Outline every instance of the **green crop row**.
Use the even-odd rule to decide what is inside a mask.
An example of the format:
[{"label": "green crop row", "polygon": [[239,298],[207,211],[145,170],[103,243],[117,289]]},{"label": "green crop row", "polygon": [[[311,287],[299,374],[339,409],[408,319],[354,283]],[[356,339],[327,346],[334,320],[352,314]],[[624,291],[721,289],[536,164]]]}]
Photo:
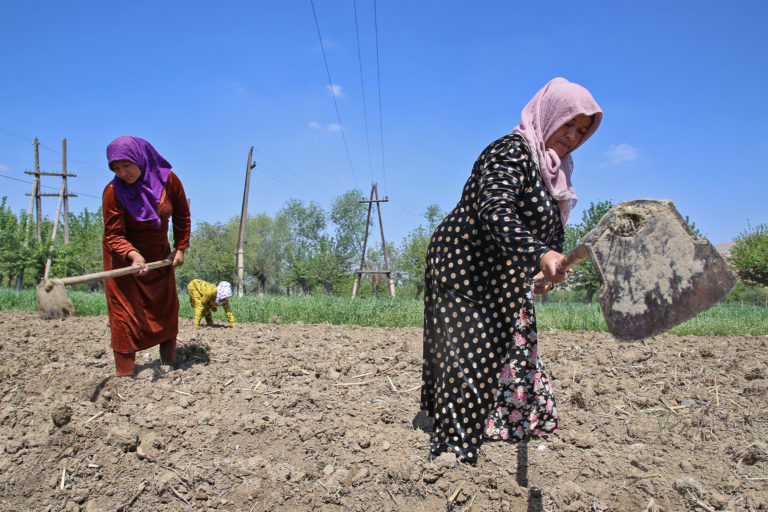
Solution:
[{"label": "green crop row", "polygon": [[[365,299],[346,297],[318,296],[264,296],[233,297],[230,302],[232,311],[238,322],[281,323],[324,323],[373,327],[421,327],[423,320],[423,301],[408,299]],[[670,331],[675,335],[721,336],[751,334],[763,336],[768,335],[768,308],[754,306],[719,305],[708,310]],[[550,303],[536,305],[538,326],[540,330],[555,329],[574,331],[608,331],[598,305]],[[103,293],[94,293],[70,291],[69,296],[74,305],[77,316],[107,315],[106,301]],[[18,291],[0,288],[0,310],[37,311],[37,294],[33,290]],[[189,304],[186,294],[180,294],[180,317],[192,319],[193,311]],[[227,323],[222,312],[214,312],[214,318],[217,323]]]}]

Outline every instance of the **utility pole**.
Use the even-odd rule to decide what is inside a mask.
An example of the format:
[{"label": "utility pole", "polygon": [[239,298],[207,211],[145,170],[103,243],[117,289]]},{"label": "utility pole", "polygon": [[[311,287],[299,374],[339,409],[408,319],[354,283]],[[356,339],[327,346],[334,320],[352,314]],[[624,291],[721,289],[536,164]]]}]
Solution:
[{"label": "utility pole", "polygon": [[44,272],[43,280],[49,279],[48,278],[52,260],[59,217],[61,212],[62,202],[64,196],[64,192],[66,187],[66,183],[62,181],[56,213],[52,230],[48,255]]},{"label": "utility pole", "polygon": [[[47,278],[51,263],[55,238],[62,206],[64,204],[64,230],[65,244],[69,239],[68,206],[68,197],[77,197],[77,194],[69,194],[67,187],[67,177],[74,177],[78,175],[67,173],[66,137],[62,142],[62,172],[58,173],[52,172],[44,172],[40,171],[39,150],[39,140],[34,138],[34,171],[25,171],[25,174],[34,175],[33,187],[30,197],[29,209],[25,229],[25,237],[24,246],[27,247],[29,232],[29,224],[33,214],[33,210],[36,209],[36,240],[41,243],[42,209],[42,197],[59,197],[58,205],[52,231],[48,257],[43,277]],[[41,193],[41,176],[56,176],[62,178],[60,193]],[[17,289],[21,289],[23,278],[23,268],[17,280]]]},{"label": "utility pole", "polygon": [[[368,203],[368,212],[360,266],[353,287],[352,297],[356,297],[359,291],[361,278],[362,274],[384,275],[386,277],[389,293],[391,298],[395,298],[395,291],[394,284],[389,266],[382,220],[380,203],[388,202],[388,198],[380,199],[378,198],[377,184],[373,183],[369,200],[362,200],[358,203]],[[367,241],[371,219],[371,210],[374,203],[376,204],[378,215],[382,245],[382,249],[384,261],[384,270],[364,270],[366,249],[367,249]]]},{"label": "utility pole", "polygon": [[[63,216],[64,240],[65,245],[69,243],[69,214],[68,201],[67,166],[67,140],[65,137],[62,141],[62,194],[60,197],[60,202],[63,198],[64,211]],[[57,221],[58,219],[58,213],[57,215]]]},{"label": "utility pole", "polygon": [[242,206],[236,257],[238,297],[243,297],[244,293],[244,247],[245,229],[247,217],[247,207],[248,201],[251,171],[256,165],[252,160],[253,147],[250,147],[246,170],[246,174]]},{"label": "utility pole", "polygon": [[[37,211],[36,226],[36,239],[39,243],[41,239],[40,227],[41,219],[41,209],[40,188],[40,177],[39,154],[39,142],[36,137],[34,140],[34,154],[35,176],[33,183],[34,205]],[[32,214],[32,210],[30,208],[30,218]]]},{"label": "utility pole", "polygon": [[[41,239],[42,211],[42,197],[60,197],[63,202],[65,210],[65,215],[64,219],[65,227],[65,241],[68,241],[68,197],[78,197],[78,194],[71,194],[67,192],[67,177],[77,177],[77,175],[68,173],[66,169],[66,139],[63,139],[63,157],[62,166],[63,168],[61,173],[51,172],[43,172],[40,170],[39,157],[39,141],[35,137],[34,143],[35,171],[24,171],[26,174],[35,176],[34,177],[32,194],[25,194],[31,196],[30,203],[29,212],[27,220],[27,232],[29,225],[29,220],[32,216],[34,207],[36,210],[36,238],[39,243]],[[53,176],[62,178],[62,192],[58,193],[41,193],[40,176]]]},{"label": "utility pole", "polygon": [[[30,200],[27,218],[26,218],[24,242],[24,248],[26,249],[28,245],[30,224],[36,201],[37,195],[39,191],[39,175],[35,174],[32,191],[30,195]],[[22,266],[17,275],[15,289],[20,292],[22,289],[25,268]],[[33,142],[34,148],[35,171],[39,171],[39,150],[38,148],[39,142],[36,137]]]}]

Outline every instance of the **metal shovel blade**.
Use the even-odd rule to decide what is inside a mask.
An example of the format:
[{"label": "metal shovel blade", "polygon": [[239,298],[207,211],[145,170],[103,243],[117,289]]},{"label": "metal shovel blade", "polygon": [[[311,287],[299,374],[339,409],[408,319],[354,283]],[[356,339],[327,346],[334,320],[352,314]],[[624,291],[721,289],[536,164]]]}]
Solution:
[{"label": "metal shovel blade", "polygon": [[599,294],[599,300],[609,331],[620,341],[634,341],[656,335],[684,322],[719,302],[735,286],[736,278],[720,254],[708,240],[695,236],[670,200],[639,199],[620,203],[611,209],[594,229],[582,239],[581,244],[585,245],[602,284]]}]

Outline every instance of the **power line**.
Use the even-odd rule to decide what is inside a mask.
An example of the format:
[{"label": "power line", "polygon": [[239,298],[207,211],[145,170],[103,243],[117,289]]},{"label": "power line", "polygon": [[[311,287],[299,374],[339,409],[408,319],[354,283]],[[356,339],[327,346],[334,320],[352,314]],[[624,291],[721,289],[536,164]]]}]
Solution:
[{"label": "power line", "polygon": [[375,181],[373,175],[373,169],[370,144],[367,111],[366,104],[362,62],[360,40],[359,34],[358,19],[356,5],[356,0],[353,0],[353,4],[355,24],[355,31],[357,43],[358,57],[358,61],[359,67],[363,109],[365,130],[369,166],[369,170],[371,174],[371,179],[372,183]]},{"label": "power line", "polygon": [[25,180],[20,179],[5,175],[0,174],[0,177],[2,177],[28,184],[32,183],[32,182]]},{"label": "power line", "polygon": [[[93,171],[101,173],[104,169],[104,167],[95,163],[74,159],[69,159],[69,161],[77,164],[81,167],[89,169]],[[0,131],[1,131],[32,144],[33,144],[34,138],[23,135],[4,128],[0,127]],[[45,144],[39,141],[39,146],[47,151],[61,157],[62,153],[61,150],[49,147]],[[25,161],[27,160],[13,159],[16,161]],[[9,147],[20,148],[17,146],[7,146]]]},{"label": "power line", "polygon": [[353,180],[356,188],[358,187],[356,177],[351,158],[341,119],[340,113],[334,90],[334,86],[332,81],[322,38],[313,0],[310,0],[318,36],[329,83],[329,87],[333,100],[345,149],[351,172],[353,176]]},{"label": "power line", "polygon": [[[303,183],[310,186],[311,190],[324,190],[327,192],[332,192],[327,188],[317,183],[313,182],[305,177],[300,175],[296,172],[267,154],[262,150],[254,146],[254,150],[256,151],[289,174],[293,176],[295,183]],[[263,166],[262,162],[259,166]]]},{"label": "power line", "polygon": [[373,1],[374,8],[374,19],[375,29],[376,51],[377,76],[378,86],[379,122],[380,120],[380,132],[382,163],[382,168],[384,187],[385,191],[387,189],[386,182],[386,173],[384,153],[384,144],[383,129],[382,110],[381,77],[380,68],[378,27],[377,15],[376,0]]},{"label": "power line", "polygon": [[[0,178],[1,177],[17,181],[28,184],[35,184],[31,181],[25,180],[1,174],[0,174]],[[102,199],[101,197],[79,192],[72,191],[70,192],[79,196],[83,196],[92,198],[97,199]],[[41,188],[53,189],[54,190],[59,190],[59,187],[55,187],[40,184]]]}]

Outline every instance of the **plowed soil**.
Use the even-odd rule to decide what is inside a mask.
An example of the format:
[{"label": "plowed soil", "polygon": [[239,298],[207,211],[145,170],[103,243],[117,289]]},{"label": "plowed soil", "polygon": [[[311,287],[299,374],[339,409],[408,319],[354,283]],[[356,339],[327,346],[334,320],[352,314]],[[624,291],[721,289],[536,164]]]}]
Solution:
[{"label": "plowed soil", "polygon": [[156,348],[138,354],[136,378],[115,378],[106,316],[46,321],[31,313],[0,311],[0,511],[159,511],[192,510],[246,511],[522,511],[527,510],[588,511],[768,510],[768,337],[676,337],[668,334],[633,344],[620,343],[605,333],[541,331],[539,349],[552,377],[561,418],[560,432],[524,446],[503,443],[485,443],[477,466],[458,464],[451,454],[427,463],[429,435],[413,426],[419,409],[421,330],[321,325],[245,324],[194,328],[190,320],[181,319],[179,351],[192,366],[176,370],[160,365]]}]

